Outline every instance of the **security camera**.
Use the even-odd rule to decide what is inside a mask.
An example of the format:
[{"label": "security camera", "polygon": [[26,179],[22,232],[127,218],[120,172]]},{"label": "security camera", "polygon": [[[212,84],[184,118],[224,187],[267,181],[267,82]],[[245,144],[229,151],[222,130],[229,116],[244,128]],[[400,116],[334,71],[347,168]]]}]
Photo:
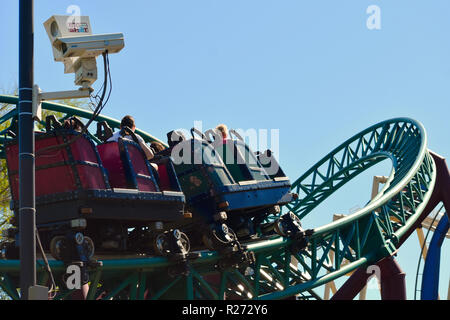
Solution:
[{"label": "security camera", "polygon": [[65,73],[75,73],[75,84],[86,88],[91,86],[97,79],[97,69],[96,58],[105,52],[112,53],[118,53],[125,47],[123,33],[93,35],[89,17],[87,16],[73,16],[55,15],[48,19],[44,24],[46,30],[52,46],[55,61],[63,62],[65,67]]},{"label": "security camera", "polygon": [[119,53],[124,47],[124,36],[120,33],[115,34],[107,34],[72,37],[64,37],[56,38],[52,46],[58,50],[58,55],[64,59],[76,57],[85,58],[94,58],[102,54],[103,52],[108,51],[108,53]]},{"label": "security camera", "polygon": [[82,16],[76,17],[60,15],[54,15],[45,22],[44,25],[49,38],[52,45],[53,53],[55,61],[59,61],[63,62],[64,60],[60,46],[55,46],[55,42],[58,38],[67,37],[85,36],[92,35],[90,21],[88,16]]},{"label": "security camera", "polygon": [[[41,105],[42,101],[49,101],[69,99],[89,98],[94,90],[91,86],[97,79],[97,67],[96,58],[100,55],[104,54],[105,66],[105,78],[109,72],[109,60],[106,54],[120,52],[124,47],[124,37],[122,33],[110,34],[93,35],[89,17],[85,16],[68,16],[56,15],[46,21],[44,25],[51,43],[55,61],[63,62],[65,67],[65,73],[75,73],[75,84],[81,87],[77,90],[51,92],[42,92],[37,84],[33,86],[32,111],[34,119],[41,120],[42,118]],[[105,80],[104,89],[106,91],[107,84]]]},{"label": "security camera", "polygon": [[75,84],[80,86],[87,85],[92,85],[97,79],[97,69],[96,58],[106,51],[109,53],[118,53],[124,48],[124,39],[123,34],[106,34],[102,35],[96,35],[76,37],[71,37],[57,38],[52,46],[58,48],[59,52],[58,54],[62,57],[65,67],[65,73],[75,73]]}]

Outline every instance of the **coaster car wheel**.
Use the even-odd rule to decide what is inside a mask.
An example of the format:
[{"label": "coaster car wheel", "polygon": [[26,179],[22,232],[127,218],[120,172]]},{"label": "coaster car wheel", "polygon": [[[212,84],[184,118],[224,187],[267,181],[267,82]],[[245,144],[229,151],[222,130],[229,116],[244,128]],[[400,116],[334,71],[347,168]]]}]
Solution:
[{"label": "coaster car wheel", "polygon": [[69,249],[68,242],[65,236],[57,236],[53,238],[52,239],[50,243],[50,252],[53,258],[57,260],[64,260],[64,255]]},{"label": "coaster car wheel", "polygon": [[174,230],[168,231],[164,233],[157,235],[153,243],[155,252],[159,255],[163,256],[167,256],[180,253],[187,254],[190,250],[190,242],[188,236],[184,233],[176,229]]},{"label": "coaster car wheel", "polygon": [[288,237],[297,232],[302,230],[302,227],[300,219],[292,212],[289,212],[281,217],[281,218],[277,220],[274,226],[275,231],[280,235],[284,237]]},{"label": "coaster car wheel", "polygon": [[[50,252],[53,258],[60,261],[66,261],[74,259],[72,249],[73,248],[71,242],[67,237],[63,236],[55,236],[50,243]],[[77,233],[74,239],[76,244],[82,246],[85,257],[89,260],[94,256],[95,246],[93,240],[89,237],[85,236],[80,233]],[[79,258],[77,256],[76,260]]]},{"label": "coaster car wheel", "polygon": [[94,242],[90,237],[86,236],[84,236],[83,249],[84,247],[85,253],[86,255],[89,260],[94,256],[95,248]]},{"label": "coaster car wheel", "polygon": [[225,224],[220,224],[215,227],[207,233],[203,234],[202,239],[203,243],[208,249],[212,251],[220,249],[232,245],[236,240],[237,242],[237,237],[234,231]]}]

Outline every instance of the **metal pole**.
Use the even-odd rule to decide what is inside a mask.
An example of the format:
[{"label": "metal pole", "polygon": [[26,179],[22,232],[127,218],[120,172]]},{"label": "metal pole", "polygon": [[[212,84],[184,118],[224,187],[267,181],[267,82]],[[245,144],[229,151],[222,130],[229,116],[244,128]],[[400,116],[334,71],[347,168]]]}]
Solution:
[{"label": "metal pole", "polygon": [[35,159],[34,152],[35,148],[34,135],[34,122],[32,114],[32,90],[34,82],[34,25],[34,20],[33,16],[34,10],[34,0],[20,0],[19,7],[19,102],[18,106],[19,114],[19,222],[20,244],[20,276],[21,298],[28,301],[28,291],[30,287],[36,285],[36,247],[35,224]]}]

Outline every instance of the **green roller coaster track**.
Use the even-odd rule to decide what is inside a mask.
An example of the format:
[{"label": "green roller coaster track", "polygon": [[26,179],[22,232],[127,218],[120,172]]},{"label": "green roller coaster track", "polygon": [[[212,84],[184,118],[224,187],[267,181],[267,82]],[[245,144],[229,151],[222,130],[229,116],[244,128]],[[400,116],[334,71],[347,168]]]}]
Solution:
[{"label": "green roller coaster track", "polygon": [[[331,152],[293,183],[291,190],[299,195],[298,199],[287,205],[287,209],[293,212],[301,219],[312,213],[314,208],[342,186],[362,172],[385,159],[392,160],[392,172],[384,188],[363,208],[344,218],[314,230],[306,249],[295,251],[291,240],[277,236],[243,245],[248,250],[254,252],[256,259],[255,265],[244,269],[222,269],[216,268],[221,257],[217,252],[202,251],[199,258],[191,261],[189,275],[169,276],[167,270],[171,263],[164,257],[122,257],[118,259],[98,259],[102,263],[90,270],[90,287],[87,299],[222,299],[229,298],[254,299],[281,299],[297,295],[305,299],[321,298],[314,292],[315,288],[344,275],[363,266],[373,264],[385,257],[391,256],[398,248],[400,238],[411,229],[429,200],[436,181],[436,166],[427,148],[427,137],[424,127],[417,121],[406,118],[398,118],[379,123],[352,137]],[[0,286],[13,299],[19,299],[18,284],[20,261],[0,260]],[[54,299],[63,299],[71,295],[61,280],[66,270],[62,262],[50,260],[50,266],[60,289]],[[54,103],[44,103],[44,109],[90,119],[92,112]],[[49,276],[42,261],[38,260],[37,265],[39,284],[48,285]],[[17,97],[0,96],[0,103],[17,105]],[[100,115],[97,121],[106,121],[114,128],[119,127],[120,122]],[[0,119],[0,125],[16,117],[16,108]],[[146,141],[158,140],[144,132],[139,131]],[[333,250],[335,258],[329,261],[329,254]],[[4,135],[2,142],[6,140],[5,129],[0,135]]]}]

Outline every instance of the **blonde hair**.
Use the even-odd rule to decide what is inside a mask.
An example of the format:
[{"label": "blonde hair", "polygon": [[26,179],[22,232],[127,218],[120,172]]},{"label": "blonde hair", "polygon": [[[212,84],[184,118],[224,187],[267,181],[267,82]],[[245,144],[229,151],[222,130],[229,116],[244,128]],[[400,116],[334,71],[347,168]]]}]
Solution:
[{"label": "blonde hair", "polygon": [[160,143],[156,141],[155,141],[151,143],[151,148],[153,148],[156,152],[157,153],[161,152],[161,151],[165,150],[165,146]]},{"label": "blonde hair", "polygon": [[225,124],[221,124],[216,127],[216,130],[219,130],[222,134],[222,135],[225,139],[228,135],[228,128]]}]

